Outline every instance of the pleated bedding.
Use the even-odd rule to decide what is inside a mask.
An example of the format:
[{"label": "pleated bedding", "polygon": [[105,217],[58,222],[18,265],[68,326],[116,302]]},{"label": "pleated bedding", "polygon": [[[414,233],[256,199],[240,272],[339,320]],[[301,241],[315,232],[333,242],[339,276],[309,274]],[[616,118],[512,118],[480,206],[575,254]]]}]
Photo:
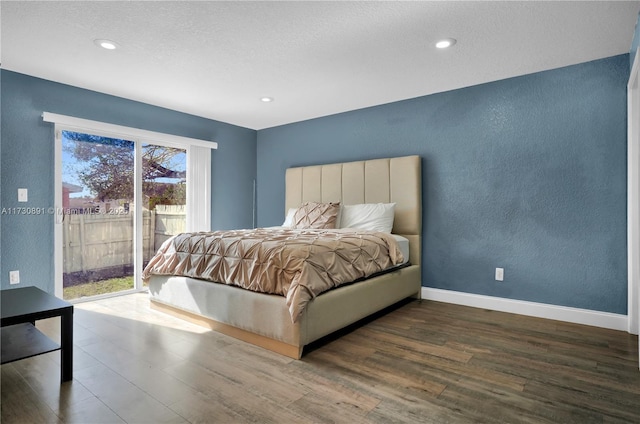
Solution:
[{"label": "pleated bedding", "polygon": [[143,281],[148,280],[151,275],[172,275],[189,277],[237,286],[253,291],[285,296],[288,308],[293,322],[298,320],[308,302],[316,296],[328,290],[375,274],[402,263],[403,256],[394,237],[390,234],[368,231],[356,231],[349,229],[268,229],[260,229],[188,233],[176,235],[165,242],[143,271]]}]

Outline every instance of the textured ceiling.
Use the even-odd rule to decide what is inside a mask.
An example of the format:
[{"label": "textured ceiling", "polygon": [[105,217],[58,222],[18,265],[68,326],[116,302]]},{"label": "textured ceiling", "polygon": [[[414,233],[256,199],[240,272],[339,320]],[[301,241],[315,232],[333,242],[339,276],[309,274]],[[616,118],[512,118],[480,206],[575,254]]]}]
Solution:
[{"label": "textured ceiling", "polygon": [[[522,2],[211,2],[199,1],[155,2],[139,1],[15,2],[1,1],[1,68],[255,129],[260,129],[593,60],[629,52],[639,11],[640,2],[589,1],[585,2],[526,1]],[[112,52],[94,46],[93,39],[110,38],[121,46]],[[449,36],[459,40],[452,49],[439,50],[434,47],[435,40]],[[266,95],[276,100],[265,104],[258,99]]]}]

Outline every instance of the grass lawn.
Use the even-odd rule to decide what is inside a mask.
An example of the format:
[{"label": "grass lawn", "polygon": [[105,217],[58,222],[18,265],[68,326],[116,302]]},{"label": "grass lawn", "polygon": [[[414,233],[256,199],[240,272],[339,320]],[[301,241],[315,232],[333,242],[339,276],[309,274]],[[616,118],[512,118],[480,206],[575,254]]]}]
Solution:
[{"label": "grass lawn", "polygon": [[103,294],[111,293],[131,289],[134,287],[133,275],[128,277],[115,278],[71,286],[63,288],[63,299],[67,300],[76,299],[83,297],[93,296]]}]

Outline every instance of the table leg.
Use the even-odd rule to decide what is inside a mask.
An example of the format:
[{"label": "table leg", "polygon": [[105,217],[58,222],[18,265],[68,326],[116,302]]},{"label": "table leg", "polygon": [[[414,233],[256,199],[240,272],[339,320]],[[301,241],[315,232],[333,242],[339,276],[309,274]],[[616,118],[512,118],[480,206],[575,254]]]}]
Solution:
[{"label": "table leg", "polygon": [[72,380],[73,376],[73,308],[70,308],[61,315],[61,381],[63,382]]}]

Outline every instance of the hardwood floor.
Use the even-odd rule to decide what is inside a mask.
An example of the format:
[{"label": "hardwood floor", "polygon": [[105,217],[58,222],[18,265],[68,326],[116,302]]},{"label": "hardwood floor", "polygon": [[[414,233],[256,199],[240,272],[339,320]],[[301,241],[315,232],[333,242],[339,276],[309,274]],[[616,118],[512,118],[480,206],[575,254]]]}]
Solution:
[{"label": "hardwood floor", "polygon": [[[253,422],[295,423],[302,422],[371,423],[403,422],[444,423],[640,423],[640,372],[638,368],[637,337],[626,333],[427,301],[409,303],[314,345],[299,362],[204,329],[150,309],[145,293],[75,305],[74,381],[59,385],[59,351],[1,366],[1,423],[198,423]],[[59,337],[59,320],[38,321],[37,327],[52,337]]]}]

